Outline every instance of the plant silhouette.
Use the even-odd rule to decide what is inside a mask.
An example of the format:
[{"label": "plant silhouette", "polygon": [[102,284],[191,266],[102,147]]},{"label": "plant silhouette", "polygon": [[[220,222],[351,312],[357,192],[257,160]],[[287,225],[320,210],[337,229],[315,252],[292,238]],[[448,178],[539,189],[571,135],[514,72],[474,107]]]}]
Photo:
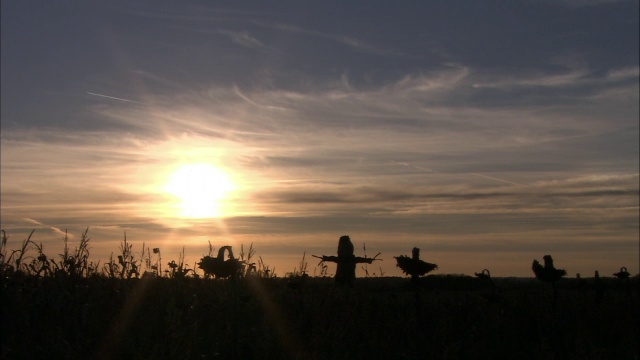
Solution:
[{"label": "plant silhouette", "polygon": [[355,274],[356,264],[361,263],[365,263],[370,264],[377,259],[380,253],[372,258],[362,257],[356,257],[354,254],[354,247],[349,236],[345,235],[339,238],[338,250],[337,251],[338,256],[325,256],[327,255],[320,256],[312,255],[315,257],[321,259],[320,264],[326,261],[335,262],[337,266],[335,278],[336,284],[341,285],[352,286],[355,279]]},{"label": "plant silhouette", "polygon": [[[224,278],[240,276],[242,273],[245,265],[244,262],[239,259],[234,258],[232,248],[232,246],[222,246],[219,250],[216,258],[209,256],[204,256],[198,264],[197,262],[198,267],[204,271],[206,277],[214,276],[217,278]],[[228,260],[225,260],[225,254],[228,250]]]},{"label": "plant silhouette", "polygon": [[483,294],[482,295],[487,301],[492,302],[499,302],[504,300],[504,296],[499,292],[494,282],[488,269],[484,269],[479,273],[474,273],[476,277],[480,280],[489,284],[490,286],[490,291]]},{"label": "plant silhouette", "polygon": [[490,272],[488,269],[484,269],[479,273],[474,273],[477,278],[488,281],[493,285],[493,281],[491,278]]},{"label": "plant silhouette", "polygon": [[619,272],[612,274],[615,276],[619,279],[624,280],[629,278],[630,277],[630,273],[628,272],[626,267],[621,267]]}]

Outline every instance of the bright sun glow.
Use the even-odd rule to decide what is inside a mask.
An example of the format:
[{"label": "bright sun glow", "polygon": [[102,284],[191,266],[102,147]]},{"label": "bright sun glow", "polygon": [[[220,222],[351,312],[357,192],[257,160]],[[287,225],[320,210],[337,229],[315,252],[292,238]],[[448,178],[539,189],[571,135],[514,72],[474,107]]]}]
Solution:
[{"label": "bright sun glow", "polygon": [[170,177],[165,189],[166,192],[177,198],[180,216],[192,218],[203,218],[218,217],[222,215],[222,202],[230,191],[234,189],[234,185],[229,176],[217,167],[207,164],[200,163],[183,165],[177,168]]}]

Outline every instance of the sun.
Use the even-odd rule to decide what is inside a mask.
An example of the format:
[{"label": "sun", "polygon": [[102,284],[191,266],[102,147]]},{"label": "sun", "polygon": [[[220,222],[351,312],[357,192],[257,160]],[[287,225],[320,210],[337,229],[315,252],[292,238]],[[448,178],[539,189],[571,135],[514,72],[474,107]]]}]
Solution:
[{"label": "sun", "polygon": [[179,166],[172,172],[164,189],[165,192],[174,197],[177,201],[178,215],[182,217],[193,218],[208,218],[219,217],[223,215],[222,206],[223,201],[234,188],[234,185],[229,175],[216,166],[204,163],[193,163]]}]

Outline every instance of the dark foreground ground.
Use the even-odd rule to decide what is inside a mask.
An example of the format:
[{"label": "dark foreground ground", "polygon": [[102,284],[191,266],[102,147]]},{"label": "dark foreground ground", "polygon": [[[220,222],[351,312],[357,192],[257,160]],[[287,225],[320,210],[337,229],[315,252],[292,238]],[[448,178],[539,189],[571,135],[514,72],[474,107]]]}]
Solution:
[{"label": "dark foreground ground", "polygon": [[18,277],[1,280],[2,333],[0,359],[402,359],[638,359],[639,320],[638,299],[638,277],[626,282],[607,278],[602,292],[597,292],[593,279],[562,279],[558,284],[558,295],[555,302],[551,286],[533,279],[494,279],[497,291],[481,279],[457,276],[430,276],[422,279],[418,287],[411,287],[408,278],[358,278],[353,289],[336,288],[331,278],[248,278],[236,280],[177,279],[121,280],[98,277],[87,279]]}]

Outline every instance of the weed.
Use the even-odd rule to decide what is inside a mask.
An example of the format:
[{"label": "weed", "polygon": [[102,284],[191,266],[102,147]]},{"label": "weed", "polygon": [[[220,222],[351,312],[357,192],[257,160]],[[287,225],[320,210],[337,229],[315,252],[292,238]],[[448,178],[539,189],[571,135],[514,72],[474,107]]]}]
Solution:
[{"label": "weed", "polygon": [[157,259],[155,264],[153,265],[152,266],[152,270],[155,270],[157,276],[160,276],[161,272],[162,274],[161,259],[161,253],[160,248],[154,248],[153,251],[153,253],[157,255]]},{"label": "weed", "polygon": [[[320,262],[320,263],[316,265],[316,268],[314,268],[314,277],[321,277],[323,278],[333,276],[328,273],[328,267],[324,262]],[[317,268],[321,268],[320,269],[317,275],[316,274],[316,270]]]},{"label": "weed", "polygon": [[171,270],[165,270],[165,271],[171,279],[175,278],[182,279],[187,276],[189,272],[193,272],[195,275],[195,271],[184,265],[184,260],[185,249],[183,245],[182,251],[179,254],[179,259],[177,263],[173,260],[167,264]]},{"label": "weed", "polygon": [[267,266],[262,258],[263,257],[259,257],[258,266],[256,273],[257,276],[263,278],[274,278],[276,277],[275,268],[274,269],[270,269],[268,265]]},{"label": "weed", "polygon": [[[22,243],[20,249],[11,251],[11,254],[7,257],[6,245],[8,241],[8,237],[2,229],[2,274],[24,273],[28,273],[29,268],[24,264],[23,260],[27,260],[29,258],[25,258],[26,253],[28,252],[32,243],[31,238],[35,230],[34,228],[29,235]],[[12,260],[14,261],[15,267],[11,264]]]},{"label": "weed", "polygon": [[34,245],[38,251],[38,256],[32,260],[32,263],[28,265],[32,272],[36,274],[36,276],[41,277],[51,276],[53,273],[50,261],[44,253],[43,251],[43,247],[42,243],[38,245],[38,244],[34,243]]},{"label": "weed", "polygon": [[[362,269],[365,273],[365,277],[369,277],[368,267],[368,263],[363,263],[365,264],[361,267]],[[366,251],[366,243],[363,243],[363,253],[365,258],[367,258]]]},{"label": "weed", "polygon": [[[119,278],[121,279],[140,278],[140,267],[142,261],[137,259],[133,250],[133,244],[129,243],[125,231],[124,238],[119,247],[120,255],[117,255],[117,264],[114,260],[112,252],[108,263],[103,266],[103,273],[105,274],[110,278]],[[144,243],[143,246],[143,251],[140,257],[144,257]],[[150,255],[149,257],[149,263],[150,261]]]},{"label": "weed", "polygon": [[[249,248],[247,252],[245,254],[244,247],[242,244],[240,249],[239,258],[240,262],[246,265],[245,271],[243,275],[247,275],[251,273],[256,271],[256,267],[255,263],[251,262],[251,260],[255,254],[255,250],[253,247],[253,243],[251,243]],[[246,255],[246,260],[245,258]]]},{"label": "weed", "polygon": [[88,277],[94,269],[92,266],[90,271],[89,254],[89,241],[91,240],[88,236],[89,227],[82,233],[78,246],[71,252],[69,248],[69,239],[67,231],[65,229],[64,246],[63,253],[59,255],[61,259],[57,262],[51,262],[56,269],[54,271],[55,275],[59,276],[82,277]]}]

